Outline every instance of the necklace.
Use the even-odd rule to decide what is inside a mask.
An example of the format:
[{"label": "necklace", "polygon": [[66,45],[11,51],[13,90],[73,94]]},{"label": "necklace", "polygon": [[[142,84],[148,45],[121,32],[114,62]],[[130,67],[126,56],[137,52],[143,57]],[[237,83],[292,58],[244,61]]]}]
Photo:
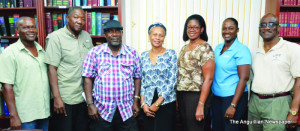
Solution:
[{"label": "necklace", "polygon": [[[149,58],[152,60],[157,59],[157,57],[152,57],[153,51],[152,50],[154,49],[151,49],[149,53]],[[158,55],[163,53],[164,48],[162,48],[160,52],[159,52],[157,56],[158,56]]]}]

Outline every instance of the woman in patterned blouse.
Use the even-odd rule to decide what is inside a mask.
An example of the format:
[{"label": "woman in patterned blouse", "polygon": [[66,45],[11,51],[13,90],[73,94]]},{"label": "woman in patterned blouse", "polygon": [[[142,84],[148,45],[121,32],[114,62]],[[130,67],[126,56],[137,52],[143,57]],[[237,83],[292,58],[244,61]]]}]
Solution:
[{"label": "woman in patterned blouse", "polygon": [[176,94],[175,89],[177,82],[177,75],[178,69],[176,51],[162,47],[166,33],[166,29],[164,25],[160,23],[156,23],[149,26],[148,30],[149,38],[151,42],[152,48],[150,51],[146,51],[141,54],[141,68],[142,72],[141,95],[141,107],[145,113],[144,120],[144,131],[175,131],[176,99]]},{"label": "woman in patterned blouse", "polygon": [[206,31],[206,25],[204,19],[199,15],[190,15],[186,21],[184,28],[183,38],[184,42],[189,40],[189,44],[182,47],[178,60],[179,67],[178,68],[179,72],[178,77],[177,95],[178,105],[179,111],[181,116],[185,131],[195,131],[204,130],[204,121],[205,117],[208,113],[208,109],[210,104],[210,87],[213,80],[215,66],[214,57],[214,53],[210,45],[206,42],[208,39]]}]

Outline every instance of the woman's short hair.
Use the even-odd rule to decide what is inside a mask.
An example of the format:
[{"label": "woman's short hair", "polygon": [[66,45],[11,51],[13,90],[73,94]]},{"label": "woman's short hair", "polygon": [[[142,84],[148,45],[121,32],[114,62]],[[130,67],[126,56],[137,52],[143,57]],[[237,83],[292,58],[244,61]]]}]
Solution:
[{"label": "woman's short hair", "polygon": [[200,36],[201,39],[205,41],[208,41],[208,38],[206,30],[206,25],[204,20],[202,16],[197,14],[196,14],[189,16],[186,21],[184,26],[183,39],[185,41],[189,40],[189,38],[187,34],[187,26],[189,22],[189,21],[194,20],[198,21],[198,22],[200,26],[200,30],[203,26],[204,29],[201,35]]},{"label": "woman's short hair", "polygon": [[226,20],[230,20],[233,21],[237,28],[238,30],[239,26],[238,28],[238,22],[235,18],[231,17],[227,18],[223,21],[223,24]]},{"label": "woman's short hair", "polygon": [[163,28],[163,29],[165,33],[164,35],[166,36],[166,28],[162,23],[156,22],[158,23],[151,24],[148,29],[148,33],[150,36],[151,30],[155,27],[159,27]]}]

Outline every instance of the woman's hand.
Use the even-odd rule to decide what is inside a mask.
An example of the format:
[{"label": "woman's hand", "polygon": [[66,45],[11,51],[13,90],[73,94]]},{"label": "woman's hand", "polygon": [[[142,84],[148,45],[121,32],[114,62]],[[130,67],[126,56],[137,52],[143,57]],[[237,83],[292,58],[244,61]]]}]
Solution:
[{"label": "woman's hand", "polygon": [[143,110],[146,115],[146,116],[151,117],[155,117],[155,113],[149,109],[151,108],[146,104],[143,105]]},{"label": "woman's hand", "polygon": [[227,119],[233,119],[234,115],[235,115],[236,109],[234,107],[230,106],[229,106],[226,111],[225,114],[224,118]]},{"label": "woman's hand", "polygon": [[197,121],[199,121],[199,122],[203,120],[204,118],[204,104],[200,104],[200,102],[197,107],[195,116]]}]

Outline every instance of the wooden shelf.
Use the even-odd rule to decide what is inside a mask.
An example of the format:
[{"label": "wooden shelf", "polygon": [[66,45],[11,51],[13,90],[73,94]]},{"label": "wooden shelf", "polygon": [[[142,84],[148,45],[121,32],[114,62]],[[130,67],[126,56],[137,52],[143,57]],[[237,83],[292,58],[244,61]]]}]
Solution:
[{"label": "wooden shelf", "polygon": [[[81,6],[82,9],[87,10],[103,9],[109,9],[109,10],[113,9],[118,10],[118,6]],[[45,7],[46,10],[51,9],[51,10],[55,9],[55,10],[59,9],[60,11],[60,9],[65,10],[63,9],[68,9],[71,7],[67,6],[57,6],[55,7]]]},{"label": "wooden shelf", "polygon": [[300,39],[300,36],[280,36],[280,37],[288,39]]},{"label": "wooden shelf", "polygon": [[36,10],[36,7],[19,7],[15,8],[0,8],[1,11],[6,10]]},{"label": "wooden shelf", "polygon": [[18,36],[4,36],[0,37],[0,39],[18,39],[20,37]]},{"label": "wooden shelf", "polygon": [[284,8],[300,8],[300,5],[282,5],[279,7]]},{"label": "wooden shelf", "polygon": [[106,38],[103,36],[99,36],[91,35],[91,38]]}]

